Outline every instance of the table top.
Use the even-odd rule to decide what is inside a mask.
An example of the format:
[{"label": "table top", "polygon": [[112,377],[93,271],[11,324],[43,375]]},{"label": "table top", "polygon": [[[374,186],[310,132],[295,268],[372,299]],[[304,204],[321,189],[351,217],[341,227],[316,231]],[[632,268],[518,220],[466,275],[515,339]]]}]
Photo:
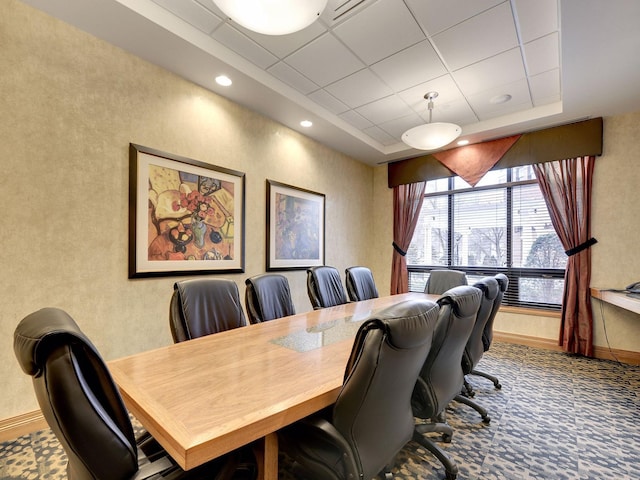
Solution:
[{"label": "table top", "polygon": [[614,291],[607,289],[602,289],[594,287],[590,287],[591,296],[598,299],[625,309],[640,314],[640,299],[627,295],[627,293],[618,291]]},{"label": "table top", "polygon": [[357,328],[372,313],[405,300],[428,298],[434,300],[439,296],[409,293],[331,307],[240,328],[152,350],[109,362],[109,368],[130,411],[184,469],[189,469],[274,432],[333,403],[342,387],[344,371]]}]

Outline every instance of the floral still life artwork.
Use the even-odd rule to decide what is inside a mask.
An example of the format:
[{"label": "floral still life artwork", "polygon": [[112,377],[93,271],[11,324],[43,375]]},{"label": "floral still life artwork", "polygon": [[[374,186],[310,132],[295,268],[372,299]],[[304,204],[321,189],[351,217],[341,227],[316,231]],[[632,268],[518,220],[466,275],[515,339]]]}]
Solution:
[{"label": "floral still life artwork", "polygon": [[[148,260],[232,260],[234,235],[233,184],[218,179],[191,174],[154,165],[149,165],[150,182],[149,197],[150,201],[149,218],[154,227],[149,230]],[[169,185],[154,180],[160,178],[172,178],[173,182]]]},{"label": "floral still life artwork", "polygon": [[[198,163],[185,164],[165,158],[137,152],[137,165],[136,246],[136,271],[148,270],[153,273],[175,274],[193,271],[235,271],[243,266],[241,257],[244,250],[238,244],[242,223],[243,176],[239,177],[226,171],[213,169]],[[147,185],[142,193],[143,181]]]}]

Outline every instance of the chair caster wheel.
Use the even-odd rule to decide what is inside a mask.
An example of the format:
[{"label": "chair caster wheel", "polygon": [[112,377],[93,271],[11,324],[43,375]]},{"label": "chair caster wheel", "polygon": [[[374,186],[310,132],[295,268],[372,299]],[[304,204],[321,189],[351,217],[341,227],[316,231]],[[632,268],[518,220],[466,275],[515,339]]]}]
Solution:
[{"label": "chair caster wheel", "polygon": [[482,418],[483,423],[488,424],[491,422],[491,418],[489,416]]},{"label": "chair caster wheel", "polygon": [[457,476],[457,474],[453,473],[445,472],[445,479],[448,480],[456,480]]},{"label": "chair caster wheel", "polygon": [[447,434],[443,434],[442,437],[442,441],[445,443],[451,443],[452,437],[452,436]]},{"label": "chair caster wheel", "polygon": [[498,384],[495,384],[495,388],[498,389],[502,389],[502,385],[500,383],[496,383]]}]

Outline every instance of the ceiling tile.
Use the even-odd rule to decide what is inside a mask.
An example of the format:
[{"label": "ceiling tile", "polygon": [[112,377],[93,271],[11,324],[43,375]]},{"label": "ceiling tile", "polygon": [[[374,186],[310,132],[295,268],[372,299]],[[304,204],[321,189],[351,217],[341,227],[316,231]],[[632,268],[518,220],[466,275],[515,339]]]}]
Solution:
[{"label": "ceiling tile", "polygon": [[374,126],[371,122],[360,115],[356,112],[352,110],[339,114],[339,117],[348,123],[361,130]]},{"label": "ceiling tile", "polygon": [[559,68],[559,41],[557,32],[555,32],[524,45],[525,59],[528,76],[535,75],[550,70]]},{"label": "ceiling tile", "polygon": [[[432,122],[449,122],[464,125],[475,123],[479,120],[465,99],[460,99],[450,102],[440,102],[436,99],[434,102],[434,106],[432,118]],[[420,114],[426,123],[429,121],[429,114],[427,106],[425,101],[425,109]]]},{"label": "ceiling tile", "polygon": [[412,114],[399,118],[394,119],[380,124],[377,126],[393,137],[400,141],[403,133],[411,128],[425,123],[423,119],[418,115],[412,112]]},{"label": "ceiling tile", "polygon": [[293,87],[304,94],[307,94],[318,89],[318,86],[292,68],[288,65],[282,62],[279,62],[266,70],[271,74],[282,81]]},{"label": "ceiling tile", "polygon": [[457,71],[453,75],[460,88],[467,96],[487,90],[496,86],[509,84],[526,77],[520,48],[515,48],[501,54]]},{"label": "ceiling tile", "polygon": [[212,37],[235,52],[261,68],[265,69],[277,62],[279,60],[275,56],[236,29],[226,24],[213,32]]},{"label": "ceiling tile", "polygon": [[321,86],[325,86],[349,75],[363,68],[364,64],[331,34],[327,33],[314,40],[286,58],[285,62],[316,83]]},{"label": "ceiling tile", "polygon": [[363,132],[375,140],[386,146],[396,144],[397,140],[386,132],[377,126],[366,128]]},{"label": "ceiling tile", "polygon": [[509,1],[504,3],[432,37],[432,41],[443,57],[448,67],[454,71],[518,46],[518,40]]},{"label": "ceiling tile", "polygon": [[419,23],[426,31],[427,35],[432,36],[440,32],[495,6],[505,0],[405,0],[405,2],[412,12]]},{"label": "ceiling tile", "polygon": [[314,22],[305,29],[286,35],[265,35],[243,29],[246,34],[279,58],[282,59],[326,32],[326,28],[319,22]]},{"label": "ceiling tile", "polygon": [[558,5],[557,0],[515,0],[515,7],[520,28],[520,34],[523,43],[527,43],[537,38],[541,37],[558,30],[559,26],[558,17]]},{"label": "ceiling tile", "polygon": [[426,93],[434,91],[440,94],[435,101],[435,104],[443,103],[442,104],[465,99],[450,74],[438,78],[421,84],[403,91],[398,94],[410,107],[419,112],[427,109],[427,101],[424,97]]},{"label": "ceiling tile", "polygon": [[331,112],[335,114],[338,114],[349,110],[349,107],[324,90],[320,89],[308,95],[309,98],[313,101],[324,107]]},{"label": "ceiling tile", "polygon": [[326,87],[327,91],[352,108],[356,108],[363,105],[385,97],[390,95],[394,92],[368,69],[364,69],[348,77]]},{"label": "ceiling tile", "polygon": [[558,101],[561,99],[561,90],[560,73],[558,69],[548,71],[532,77],[529,80],[534,106],[539,106]]},{"label": "ceiling tile", "polygon": [[379,0],[334,28],[335,35],[351,50],[367,64],[371,64],[423,40],[425,36],[402,0]]},{"label": "ceiling tile", "polygon": [[375,64],[370,67],[383,81],[396,91],[400,91],[443,75],[447,72],[440,59],[427,39],[381,61]]},{"label": "ceiling tile", "polygon": [[391,95],[391,96],[372,102],[356,109],[357,112],[375,124],[379,124],[390,120],[411,114],[413,112],[401,98],[395,95]]},{"label": "ceiling tile", "polygon": [[[496,111],[500,114],[505,114],[532,107],[531,99],[528,82],[524,78],[515,82],[478,93],[467,97],[469,103],[478,116],[481,121],[496,116]],[[492,99],[501,95],[510,95],[511,99],[504,103],[492,103]]]},{"label": "ceiling tile", "polygon": [[175,14],[177,16],[204,33],[209,34],[224,20],[215,15],[198,3],[190,1],[178,0],[154,0],[154,2]]}]

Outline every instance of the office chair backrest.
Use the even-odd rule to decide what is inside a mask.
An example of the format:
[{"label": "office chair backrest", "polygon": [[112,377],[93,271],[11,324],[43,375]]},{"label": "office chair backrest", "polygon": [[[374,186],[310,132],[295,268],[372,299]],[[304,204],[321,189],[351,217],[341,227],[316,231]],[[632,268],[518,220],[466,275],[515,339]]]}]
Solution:
[{"label": "office chair backrest", "polygon": [[307,287],[309,298],[314,309],[325,308],[348,303],[338,270],[330,266],[318,266],[307,269]]},{"label": "office chair backrest", "polygon": [[497,295],[500,289],[498,282],[494,277],[484,277],[473,285],[476,288],[480,289],[482,292],[481,302],[471,334],[466,344],[462,361],[463,372],[468,375],[480,361],[484,352],[484,347],[482,338],[484,333],[484,329],[493,309]]},{"label": "office chair backrest", "polygon": [[438,300],[440,310],[433,337],[432,346],[422,368],[412,396],[412,403],[415,417],[429,419],[439,414],[461,392],[464,382],[464,375],[461,364],[464,349],[473,328],[481,300],[482,291],[471,286],[458,286],[447,291]]},{"label": "office chair backrest", "polygon": [[432,294],[441,294],[454,287],[468,284],[465,272],[456,270],[443,269],[439,270],[432,270],[426,284],[425,293]]},{"label": "office chair backrest", "polygon": [[137,449],[133,429],[125,406],[103,360],[93,345],[70,316],[62,310],[54,308],[45,308],[27,316],[18,325],[14,333],[14,352],[23,371],[32,377],[37,400],[45,419],[61,444],[68,458],[67,474],[70,480],[101,479],[130,479],[138,469]]},{"label": "office chair backrest", "polygon": [[485,326],[482,338],[484,351],[488,351],[492,342],[493,334],[493,326],[494,320],[502,302],[505,292],[508,288],[509,280],[507,276],[503,274],[496,274],[494,278],[497,280],[499,286],[499,290],[494,302],[491,312]]},{"label": "office chair backrest", "polygon": [[240,300],[238,288],[235,282],[225,279],[192,279],[175,283],[170,305],[170,323],[171,331],[174,342],[179,342],[247,325]]},{"label": "office chair backrest", "polygon": [[267,273],[246,279],[245,304],[250,323],[258,323],[295,314],[295,310],[292,300],[288,281],[285,276],[278,274],[273,274]]},{"label": "office chair backrest", "polygon": [[351,301],[360,301],[375,298],[379,296],[371,270],[367,267],[356,266],[345,269],[345,280],[348,296]]},{"label": "office chair backrest", "polygon": [[333,408],[333,425],[350,446],[360,476],[355,478],[372,478],[387,465],[412,437],[414,422],[410,399],[419,372],[427,355],[432,342],[432,335],[439,309],[436,303],[426,300],[403,302],[384,310],[365,322],[358,331],[346,369],[344,384]]}]

